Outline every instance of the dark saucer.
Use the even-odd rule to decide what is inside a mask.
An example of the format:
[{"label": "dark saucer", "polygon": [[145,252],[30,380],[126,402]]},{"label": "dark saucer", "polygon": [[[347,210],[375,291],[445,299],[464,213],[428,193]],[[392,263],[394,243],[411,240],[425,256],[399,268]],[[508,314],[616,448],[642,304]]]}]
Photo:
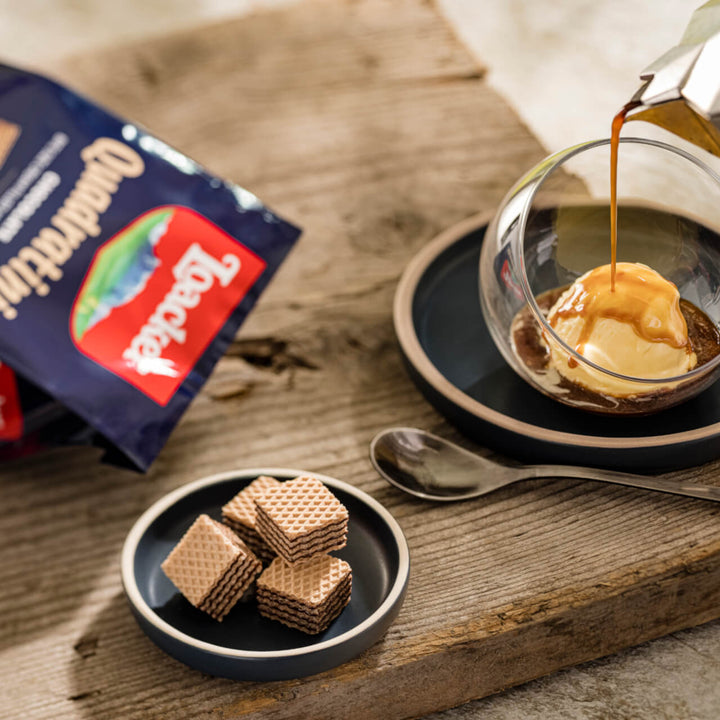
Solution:
[{"label": "dark saucer", "polygon": [[[124,544],[121,563],[123,585],[131,608],[141,628],[164,651],[189,666],[209,674],[234,679],[264,681],[289,679],[315,674],[344,663],[362,652],[381,638],[398,613],[405,597],[409,575],[409,549],[399,525],[386,509],[370,496],[351,485],[323,475],[282,468],[253,468],[215,475],[181,487],[158,500],[136,521]],[[349,513],[347,546],[334,553],[351,564],[353,576],[351,600],[338,618],[323,632],[317,635],[309,635],[260,616],[253,597],[242,599],[220,624],[194,607],[180,594],[161,570],[161,563],[197,516],[204,511],[219,520],[222,505],[259,475],[270,475],[282,480],[309,474],[319,478],[347,508]]]},{"label": "dark saucer", "polygon": [[428,400],[465,434],[480,443],[508,455],[528,462],[558,462],[641,471],[663,471],[701,464],[720,456],[720,382],[690,401],[652,416],[629,418],[596,415],[562,405],[543,395],[515,374],[497,350],[484,321],[478,293],[478,274],[480,251],[487,222],[486,216],[472,218],[438,236],[415,257],[404,273],[395,295],[394,314],[395,329],[411,376]]}]

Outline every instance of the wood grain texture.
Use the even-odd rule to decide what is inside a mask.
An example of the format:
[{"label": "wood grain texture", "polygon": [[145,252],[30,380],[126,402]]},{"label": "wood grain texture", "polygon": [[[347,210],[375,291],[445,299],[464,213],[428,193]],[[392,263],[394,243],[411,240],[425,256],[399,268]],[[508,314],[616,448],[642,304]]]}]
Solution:
[{"label": "wood grain texture", "polygon": [[[73,59],[57,71],[75,87],[140,124],[220,174],[238,182],[305,229],[304,235],[146,477],[98,465],[94,451],[53,451],[4,467],[0,483],[0,671],[4,677],[0,718],[312,718],[405,719],[453,705],[720,615],[720,525],[715,504],[597,484],[562,481],[528,482],[482,499],[448,506],[413,500],[385,485],[370,467],[366,447],[376,431],[389,424],[414,424],[459,439],[413,387],[402,366],[391,325],[393,291],[405,263],[442,228],[496,205],[512,182],[545,153],[515,115],[483,81],[483,74],[428,3],[420,0],[314,0],[299,6]],[[411,546],[412,577],[406,604],[383,640],[358,658],[327,673],[297,681],[259,684],[223,681],[188,669],[159,651],[136,627],[121,592],[118,559],[124,537],[141,511],[167,491],[209,473],[260,465],[300,467],[338,477],[370,492],[398,518]],[[711,483],[719,471],[716,464],[684,473]]]}]

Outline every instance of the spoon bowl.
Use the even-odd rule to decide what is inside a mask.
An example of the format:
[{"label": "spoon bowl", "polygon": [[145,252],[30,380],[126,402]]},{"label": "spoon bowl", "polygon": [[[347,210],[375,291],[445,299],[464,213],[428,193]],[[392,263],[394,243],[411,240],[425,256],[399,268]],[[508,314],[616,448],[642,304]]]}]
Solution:
[{"label": "spoon bowl", "polygon": [[557,465],[523,465],[499,462],[476,454],[436,435],[416,428],[398,427],[384,430],[374,437],[370,445],[371,462],[380,475],[393,485],[410,494],[427,500],[446,501],[464,500],[484,495],[520,480],[535,478],[572,478],[593,480],[715,501],[720,501],[720,487],[689,483],[669,478],[629,474],[595,468]]}]

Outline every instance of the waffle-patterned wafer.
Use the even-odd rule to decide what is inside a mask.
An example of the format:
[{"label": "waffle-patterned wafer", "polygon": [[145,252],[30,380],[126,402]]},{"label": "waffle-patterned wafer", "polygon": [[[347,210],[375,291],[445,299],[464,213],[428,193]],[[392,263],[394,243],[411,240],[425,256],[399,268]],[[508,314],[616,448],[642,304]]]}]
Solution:
[{"label": "waffle-patterned wafer", "polygon": [[288,626],[310,634],[316,634],[326,629],[340,614],[351,599],[352,572],[348,563],[338,558],[322,553],[304,561],[290,565],[281,558],[276,558],[257,580],[257,598],[259,611],[264,617],[276,620]]},{"label": "waffle-patterned wafer", "polygon": [[161,566],[167,576],[192,605],[206,612],[218,621],[222,620],[251,584],[262,569],[262,565],[249,548],[226,526],[203,513],[193,523],[170,553]]},{"label": "waffle-patterned wafer", "polygon": [[256,522],[256,513],[254,499],[269,490],[282,484],[277,479],[267,476],[259,476],[223,506],[222,511],[223,520],[251,549],[263,564],[267,564],[277,555],[265,542],[257,531]]},{"label": "waffle-patterned wafer", "polygon": [[348,511],[321,481],[312,477],[302,476],[285,482],[255,498],[257,531],[271,548],[288,563],[298,562],[318,554],[345,547],[347,540]]}]

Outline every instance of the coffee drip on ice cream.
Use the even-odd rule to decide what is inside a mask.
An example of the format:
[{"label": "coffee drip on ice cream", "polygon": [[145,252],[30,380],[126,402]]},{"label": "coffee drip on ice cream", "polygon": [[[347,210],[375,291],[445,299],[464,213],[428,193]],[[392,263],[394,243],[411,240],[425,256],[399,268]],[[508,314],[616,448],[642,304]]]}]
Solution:
[{"label": "coffee drip on ice cream", "polygon": [[[617,189],[619,136],[627,114],[637,103],[629,103],[613,118],[611,135],[610,198],[611,264],[596,268],[577,279],[550,310],[548,321],[561,339],[579,354],[605,368],[624,375],[639,377],[669,377],[685,373],[695,366],[696,360],[688,335],[687,323],[680,309],[680,296],[675,285],[647,266],[637,263],[617,263]],[[562,365],[571,370],[577,366],[577,359],[570,357]]]}]

